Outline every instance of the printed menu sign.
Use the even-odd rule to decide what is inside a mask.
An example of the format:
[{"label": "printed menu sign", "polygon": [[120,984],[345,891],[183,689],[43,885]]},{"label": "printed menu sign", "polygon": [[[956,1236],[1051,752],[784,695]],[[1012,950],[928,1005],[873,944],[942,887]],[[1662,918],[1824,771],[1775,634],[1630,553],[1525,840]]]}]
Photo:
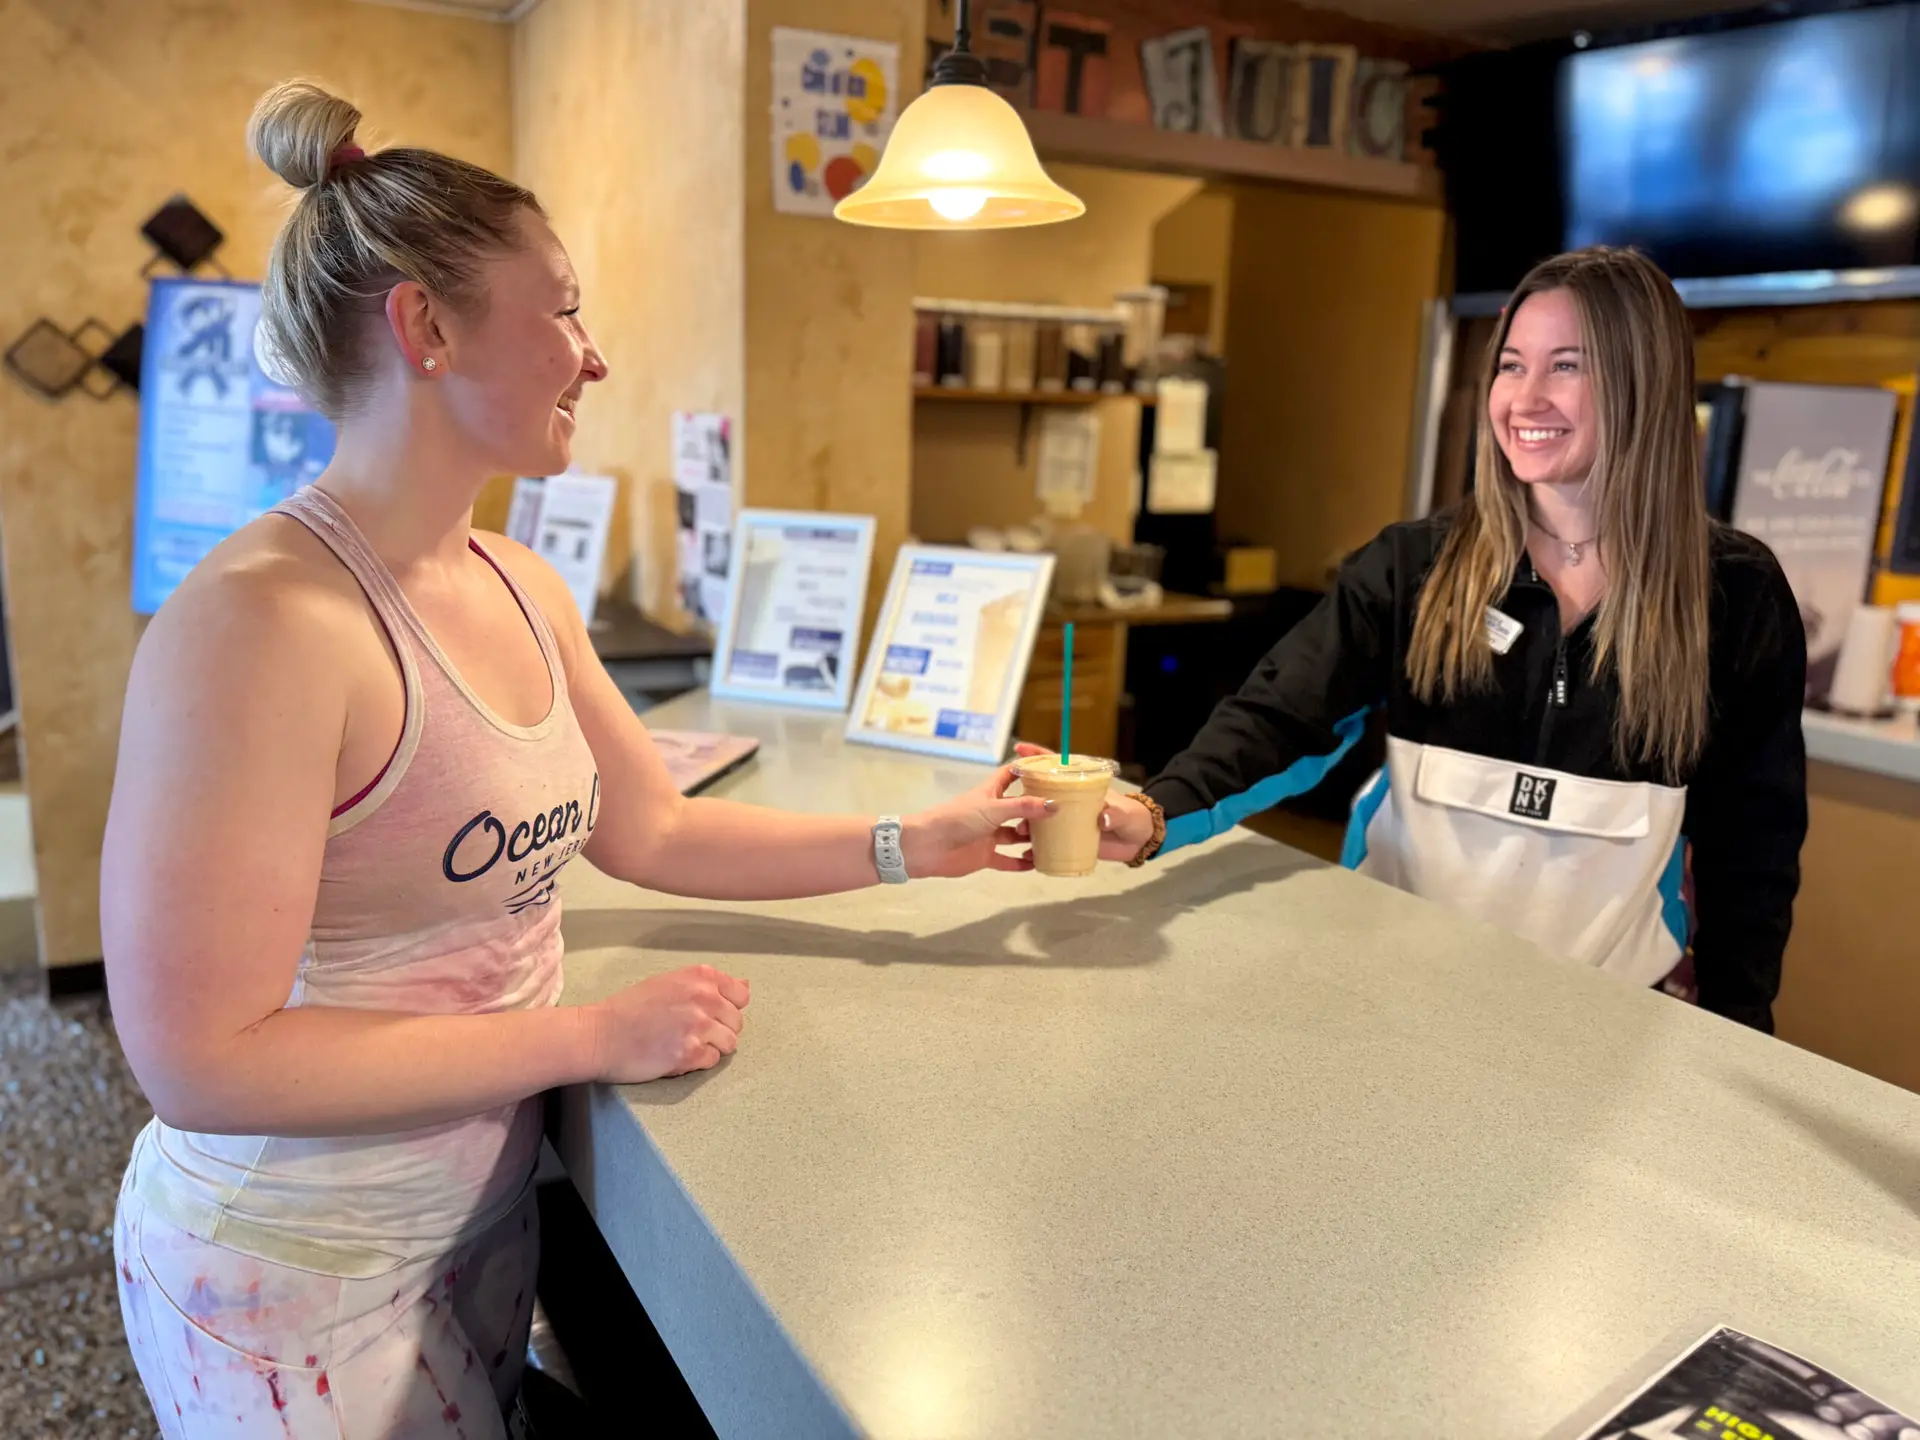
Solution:
[{"label": "printed menu sign", "polygon": [[1886,1437],[1891,1440],[1920,1433],[1920,1423],[1833,1374],[1786,1351],[1733,1329],[1719,1328],[1710,1333],[1605,1420],[1581,1434],[1580,1440],[1843,1440],[1847,1437]]},{"label": "printed menu sign", "polygon": [[1896,396],[1881,388],[1767,383],[1745,386],[1744,430],[1731,523],[1765,542],[1777,557],[1793,589],[1806,631],[1808,658],[1807,700],[1822,700],[1829,690],[1852,612],[1863,601],[1871,566],[1895,418]]},{"label": "printed menu sign", "polygon": [[132,603],[136,613],[152,614],[192,568],[220,541],[320,475],[334,454],[334,428],[263,367],[254,345],[261,304],[257,285],[167,277],[151,284],[142,358],[140,434],[135,506]]},{"label": "printed menu sign", "polygon": [[1051,580],[1053,557],[909,546],[900,551],[885,608],[868,655],[848,732],[850,739],[997,762],[1004,750]]},{"label": "printed menu sign", "polygon": [[851,689],[851,658],[856,648],[863,614],[875,523],[871,516],[742,511],[733,541],[733,575],[717,651],[719,659],[711,690],[722,697],[844,709]]}]

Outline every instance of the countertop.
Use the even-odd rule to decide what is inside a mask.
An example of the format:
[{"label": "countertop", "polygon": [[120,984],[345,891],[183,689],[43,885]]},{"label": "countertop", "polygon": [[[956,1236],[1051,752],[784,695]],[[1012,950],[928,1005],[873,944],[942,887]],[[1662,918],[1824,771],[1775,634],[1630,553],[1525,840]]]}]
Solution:
[{"label": "countertop", "polygon": [[1920,782],[1920,726],[1911,712],[1886,720],[1859,720],[1819,711],[1803,711],[1803,729],[1809,758],[1868,771],[1903,780]]},{"label": "countertop", "polygon": [[695,660],[711,656],[712,644],[702,637],[681,635],[661,625],[621,599],[609,596],[599,600],[589,634],[596,655],[603,661]]},{"label": "countertop", "polygon": [[1112,609],[1096,604],[1049,604],[1046,614],[1047,622],[1055,624],[1066,622],[1083,623],[1117,622],[1140,627],[1213,622],[1231,619],[1234,605],[1228,599],[1167,592],[1158,604],[1140,609]]},{"label": "countertop", "polygon": [[[567,1002],[591,1000],[655,971],[705,960],[749,977],[755,988],[740,1052],[711,1073],[644,1086],[569,1090],[556,1111],[555,1142],[610,1245],[722,1437],[1365,1436],[1409,1433],[1535,1440],[1613,1388],[1681,1327],[1721,1319],[1805,1353],[1894,1404],[1920,1404],[1920,1098],[1608,976],[1555,961],[1502,933],[1241,832],[1138,871],[1112,866],[1086,882],[991,874],[810,901],[749,905],[674,900],[619,886],[578,861],[566,874]],[[840,743],[840,718],[714,703],[694,693],[648,715],[659,726],[759,734],[762,757],[714,793],[804,810],[908,811],[974,782],[977,769]]]}]

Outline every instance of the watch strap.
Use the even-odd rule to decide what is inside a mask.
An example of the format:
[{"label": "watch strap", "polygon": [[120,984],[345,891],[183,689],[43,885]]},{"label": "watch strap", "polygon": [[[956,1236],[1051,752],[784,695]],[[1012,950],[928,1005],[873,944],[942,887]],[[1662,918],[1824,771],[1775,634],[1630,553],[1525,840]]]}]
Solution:
[{"label": "watch strap", "polygon": [[910,878],[906,869],[901,841],[902,825],[899,816],[881,816],[872,829],[875,867],[881,881],[886,884],[905,884]]}]

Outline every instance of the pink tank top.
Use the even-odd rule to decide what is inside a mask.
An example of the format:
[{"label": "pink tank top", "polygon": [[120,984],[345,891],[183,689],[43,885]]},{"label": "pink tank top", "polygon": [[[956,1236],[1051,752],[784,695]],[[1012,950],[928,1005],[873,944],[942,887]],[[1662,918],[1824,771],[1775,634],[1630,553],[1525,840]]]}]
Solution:
[{"label": "pink tank top", "polygon": [[[483,1013],[556,1004],[563,980],[557,874],[585,845],[597,819],[598,781],[594,759],[575,718],[554,636],[533,600],[477,542],[469,542],[513,594],[546,661],[553,701],[543,720],[523,728],[498,717],[462,680],[345,510],[322,492],[308,487],[276,508],[310,528],[355,576],[393,643],[404,679],[405,719],[398,745],[379,777],[331,817],[310,932],[288,1003],[413,1013]],[[173,1223],[214,1244],[322,1273],[362,1278],[458,1245],[502,1216],[520,1196],[536,1164],[541,1108],[533,1099],[449,1123],[400,1134],[319,1139],[221,1136],[178,1131],[155,1120],[136,1146],[133,1181],[144,1199]]]}]

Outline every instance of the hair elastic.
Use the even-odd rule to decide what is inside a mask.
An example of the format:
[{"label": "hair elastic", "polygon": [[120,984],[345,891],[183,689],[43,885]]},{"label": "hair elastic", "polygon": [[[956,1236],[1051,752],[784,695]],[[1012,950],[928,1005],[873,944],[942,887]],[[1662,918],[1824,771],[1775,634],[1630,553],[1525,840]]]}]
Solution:
[{"label": "hair elastic", "polygon": [[346,142],[339,146],[332,154],[329,159],[327,170],[330,175],[346,164],[366,158],[365,151],[359,146],[351,142]]}]

